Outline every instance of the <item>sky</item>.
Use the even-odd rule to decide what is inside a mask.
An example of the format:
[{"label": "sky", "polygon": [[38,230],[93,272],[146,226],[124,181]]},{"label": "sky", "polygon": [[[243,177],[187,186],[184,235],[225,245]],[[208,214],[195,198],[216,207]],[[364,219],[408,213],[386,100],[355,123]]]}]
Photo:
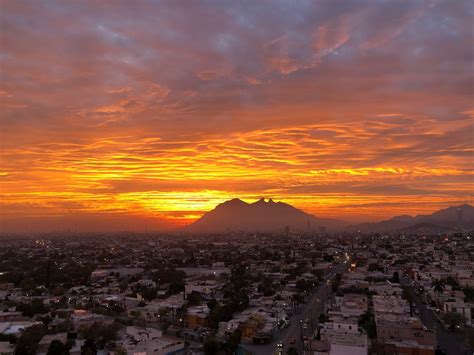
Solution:
[{"label": "sky", "polygon": [[269,1],[202,0],[136,1],[0,1],[0,226],[2,231],[29,232],[56,230],[162,230],[185,226],[221,202],[237,197],[250,202],[262,197],[287,202],[319,217],[334,217],[353,222],[382,220],[397,215],[430,213],[441,208],[472,201],[474,160],[473,155],[473,2],[460,0],[404,1],[371,0]]}]

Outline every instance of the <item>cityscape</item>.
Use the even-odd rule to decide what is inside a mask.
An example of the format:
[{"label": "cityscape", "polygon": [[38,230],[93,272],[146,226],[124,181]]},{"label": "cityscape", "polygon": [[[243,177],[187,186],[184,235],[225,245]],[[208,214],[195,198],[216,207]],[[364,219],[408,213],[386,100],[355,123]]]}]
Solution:
[{"label": "cityscape", "polygon": [[[319,231],[295,232],[287,225],[278,232],[255,232],[237,231],[196,233],[192,230],[166,234],[148,233],[80,234],[72,232],[31,235],[5,235],[0,242],[0,346],[1,354],[180,354],[468,354],[474,343],[473,313],[474,305],[474,288],[471,264],[474,253],[474,232],[462,229],[448,233],[428,233],[433,226],[425,224],[404,233],[350,232],[328,233],[322,225]],[[474,222],[474,208],[468,205],[456,207],[453,223]],[[274,204],[261,199],[257,204]],[[277,226],[282,217],[272,221]]]},{"label": "cityscape", "polygon": [[83,0],[0,0],[0,355],[474,355],[474,5],[470,0]]}]

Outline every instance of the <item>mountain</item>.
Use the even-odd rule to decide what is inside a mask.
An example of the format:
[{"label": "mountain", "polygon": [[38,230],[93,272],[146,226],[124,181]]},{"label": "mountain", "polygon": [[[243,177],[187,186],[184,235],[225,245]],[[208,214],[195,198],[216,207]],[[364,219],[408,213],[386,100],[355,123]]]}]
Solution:
[{"label": "mountain", "polygon": [[271,198],[266,202],[263,198],[253,203],[247,203],[239,199],[233,199],[220,204],[213,210],[205,214],[198,220],[186,228],[191,232],[204,232],[202,233],[237,231],[260,232],[283,232],[287,226],[291,231],[319,231],[324,229],[328,231],[337,231],[342,229],[347,223],[338,220],[330,219],[322,219],[306,213],[288,204],[281,202],[274,202]]},{"label": "mountain", "polygon": [[395,231],[416,233],[414,232],[427,233],[447,233],[465,229],[474,229],[474,207],[467,204],[459,205],[440,210],[429,215],[418,215],[414,217],[404,215],[395,217],[389,220],[376,223],[365,223],[348,227],[349,230],[359,230],[363,232],[393,232]]}]

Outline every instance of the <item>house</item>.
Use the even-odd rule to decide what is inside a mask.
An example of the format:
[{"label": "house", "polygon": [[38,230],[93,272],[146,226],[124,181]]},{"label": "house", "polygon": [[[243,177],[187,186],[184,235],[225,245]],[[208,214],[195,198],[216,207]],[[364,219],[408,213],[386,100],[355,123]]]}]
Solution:
[{"label": "house", "polygon": [[92,313],[88,311],[84,310],[74,310],[74,312],[71,316],[71,323],[74,329],[78,329],[83,326],[87,327],[91,326],[95,324],[106,325],[110,325],[114,323],[114,318],[108,316]]},{"label": "house", "polygon": [[455,299],[453,300],[444,302],[443,307],[443,311],[447,313],[454,312],[452,313],[457,313],[462,315],[465,321],[466,325],[471,326],[473,325],[472,314],[472,313],[474,309],[474,305],[470,303],[466,303],[461,299]]},{"label": "house", "polygon": [[186,319],[186,323],[188,328],[193,329],[199,327],[207,327],[209,324],[208,317],[209,319],[209,313],[210,311],[206,304],[202,306],[199,306],[188,308],[187,313]]},{"label": "house", "polygon": [[160,355],[183,354],[185,353],[185,346],[184,342],[178,339],[163,336],[161,331],[150,328],[143,328],[131,326],[126,328],[126,333],[123,339],[116,343],[123,348],[127,355]]},{"label": "house", "polygon": [[360,329],[358,325],[358,320],[357,316],[345,316],[335,315],[331,317],[331,321],[323,324],[320,330],[321,340],[322,341],[327,343],[329,355],[341,355],[345,354],[358,355],[367,355],[369,346],[367,334]]}]

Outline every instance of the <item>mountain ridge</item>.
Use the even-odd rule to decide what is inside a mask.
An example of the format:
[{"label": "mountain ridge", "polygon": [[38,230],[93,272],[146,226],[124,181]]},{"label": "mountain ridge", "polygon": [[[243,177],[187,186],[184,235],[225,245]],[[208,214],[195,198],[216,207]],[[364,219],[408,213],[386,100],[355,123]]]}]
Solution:
[{"label": "mountain ridge", "polygon": [[187,231],[200,232],[219,232],[238,231],[261,232],[283,232],[287,227],[292,231],[298,231],[302,232],[306,231],[341,230],[340,226],[348,224],[346,222],[334,219],[319,218],[307,213],[281,201],[277,202],[270,198],[267,202],[264,198],[252,203],[248,203],[237,198],[233,198],[218,205],[212,210],[206,213],[199,219],[187,227]]},{"label": "mountain ridge", "polygon": [[359,230],[365,232],[383,232],[406,231],[417,231],[416,225],[421,227],[418,229],[429,230],[428,226],[431,225],[433,231],[437,230],[453,231],[463,229],[474,229],[474,207],[466,203],[458,206],[451,206],[434,212],[430,214],[421,214],[414,216],[404,215],[392,217],[393,218],[379,222],[365,223],[349,226],[348,229],[352,231]]},{"label": "mountain ridge", "polygon": [[186,231],[207,233],[239,231],[256,232],[283,232],[287,230],[301,232],[335,232],[350,231],[373,232],[413,232],[420,231],[427,232],[432,231],[437,233],[468,229],[474,229],[474,208],[466,203],[462,205],[450,207],[436,211],[431,214],[414,216],[404,215],[395,216],[390,219],[378,222],[350,224],[340,219],[320,218],[280,201],[276,202],[271,198],[267,201],[263,198],[251,203],[245,202],[237,197],[219,204],[212,210],[206,213],[199,219],[186,227]]}]

